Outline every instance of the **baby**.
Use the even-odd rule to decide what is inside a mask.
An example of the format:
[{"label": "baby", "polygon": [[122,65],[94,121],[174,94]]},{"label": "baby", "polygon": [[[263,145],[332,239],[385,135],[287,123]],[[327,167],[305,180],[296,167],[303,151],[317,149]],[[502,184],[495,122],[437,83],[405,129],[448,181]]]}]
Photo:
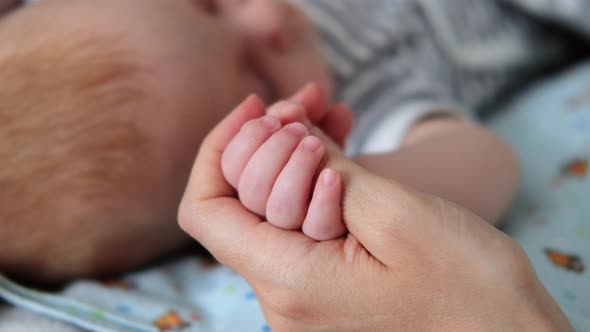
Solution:
[{"label": "baby", "polygon": [[[3,168],[0,172],[0,271],[54,280],[124,271],[190,243],[173,222],[199,143],[217,121],[248,94],[255,93],[268,103],[286,98],[308,82],[317,82],[312,88],[318,106],[304,109],[309,120],[341,144],[353,117],[343,106],[329,107],[329,100],[336,99],[352,106],[357,124],[347,145],[358,164],[379,175],[466,206],[491,222],[497,222],[511,199],[516,181],[516,165],[509,148],[498,138],[468,119],[485,110],[515,83],[565,60],[567,40],[518,10],[499,1],[452,0],[447,1],[389,0],[313,0],[296,2],[296,6],[273,0],[131,0],[37,1],[0,18],[0,77],[0,107]],[[246,167],[249,156],[227,151],[228,165],[237,157],[243,164],[227,174],[248,207],[289,229],[300,227],[317,239],[332,238],[344,230],[324,221],[339,220],[339,210],[303,214],[322,148],[309,153],[318,144],[312,137],[301,143],[304,151],[294,149],[308,132],[296,123],[278,131],[280,148],[273,163],[259,161],[267,152],[254,155],[252,166]],[[309,208],[314,212],[323,199],[338,202],[336,193],[318,188]],[[306,168],[293,171],[287,161],[295,150]],[[258,188],[258,165],[268,166],[268,178]],[[339,184],[337,175],[327,170],[320,179],[335,177],[334,188]],[[277,119],[281,110],[283,103],[271,107]],[[285,192],[293,195],[285,205]],[[278,175],[286,164],[286,176]],[[330,212],[330,219],[317,214]],[[256,196],[247,191],[260,189]],[[284,188],[297,183],[295,190]]]},{"label": "baby", "polygon": [[[546,49],[557,35],[548,33],[540,26],[530,30],[531,20],[512,8],[492,1],[449,1],[442,5],[435,1],[364,1],[297,1],[315,22],[322,37],[324,54],[334,74],[338,96],[353,107],[358,123],[352,134],[349,151],[359,164],[375,174],[441,197],[469,208],[493,224],[498,223],[513,195],[517,180],[516,162],[508,147],[493,134],[467,119],[490,110],[495,100],[517,84],[521,84],[536,71],[529,62],[533,61],[546,67],[556,64],[567,48],[563,47],[553,54]],[[236,135],[223,154],[222,167],[227,181],[236,189],[243,204],[253,212],[266,217],[270,223],[285,229],[301,229],[306,235],[317,240],[329,240],[342,235],[345,230],[341,217],[342,182],[337,172],[323,168],[326,148],[310,133],[311,123],[305,119],[306,110],[294,102],[279,102],[269,108],[269,115],[249,123]],[[331,124],[319,120],[320,126],[336,126],[333,122],[348,123],[345,113],[340,112],[340,119],[332,115]],[[279,121],[286,113],[301,122]]]},{"label": "baby", "polygon": [[[468,119],[490,111],[510,89],[525,82],[541,68],[547,69],[567,58],[568,48],[563,42],[554,54],[550,45],[558,45],[559,33],[551,32],[511,6],[492,1],[451,1],[441,4],[435,1],[327,1],[296,1],[314,22],[320,33],[322,50],[333,75],[338,97],[351,106],[358,123],[349,141],[349,152],[360,165],[376,174],[465,206],[493,224],[497,224],[512,198],[517,181],[516,162],[508,147],[496,136]],[[286,229],[302,229],[305,234],[317,240],[326,240],[340,236],[344,231],[339,204],[342,188],[338,174],[330,169],[322,170],[325,150],[301,123],[282,123],[273,116],[285,112],[306,113],[297,103],[277,103],[268,110],[270,115],[246,125],[224,152],[222,165],[227,181],[236,188],[243,204],[252,211],[267,218],[269,222]],[[252,7],[290,7],[285,4],[250,1]],[[336,117],[332,115],[331,122],[319,120],[320,126],[335,126]]]}]

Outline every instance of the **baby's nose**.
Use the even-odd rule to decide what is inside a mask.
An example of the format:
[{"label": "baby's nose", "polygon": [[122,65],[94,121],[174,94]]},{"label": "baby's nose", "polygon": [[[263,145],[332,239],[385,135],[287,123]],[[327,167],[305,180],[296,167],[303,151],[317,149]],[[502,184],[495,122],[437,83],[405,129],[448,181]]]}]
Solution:
[{"label": "baby's nose", "polygon": [[249,40],[266,44],[276,51],[283,51],[288,47],[287,28],[286,22],[291,8],[284,1],[270,0],[221,0],[224,4],[223,9],[227,15],[231,17],[241,33]]}]

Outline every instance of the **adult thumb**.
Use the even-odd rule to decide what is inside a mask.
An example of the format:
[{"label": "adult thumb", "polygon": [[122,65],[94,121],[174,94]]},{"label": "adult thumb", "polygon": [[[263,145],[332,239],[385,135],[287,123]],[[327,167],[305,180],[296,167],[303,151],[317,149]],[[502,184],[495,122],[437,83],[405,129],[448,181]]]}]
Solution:
[{"label": "adult thumb", "polygon": [[[249,97],[214,128],[202,143],[178,212],[178,220],[181,228],[211,251],[217,257],[232,266],[231,253],[241,250],[240,245],[236,239],[243,239],[243,235],[261,220],[246,210],[235,197],[235,191],[223,176],[221,168],[221,157],[224,150],[231,140],[246,122],[264,115],[265,107],[261,100],[254,96]],[[230,239],[224,242],[223,238]]]}]

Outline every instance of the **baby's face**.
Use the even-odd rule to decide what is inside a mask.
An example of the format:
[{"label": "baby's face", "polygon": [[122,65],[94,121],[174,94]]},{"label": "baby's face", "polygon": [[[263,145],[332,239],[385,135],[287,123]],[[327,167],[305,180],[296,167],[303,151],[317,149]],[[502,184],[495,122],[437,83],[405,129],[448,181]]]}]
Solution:
[{"label": "baby's face", "polygon": [[201,140],[221,119],[250,93],[255,93],[268,102],[287,97],[310,81],[315,81],[331,92],[331,80],[318,52],[316,34],[301,12],[286,3],[276,0],[130,0],[119,3],[127,13],[125,34],[138,44],[133,47],[150,69],[147,78],[149,101],[136,112],[138,124],[148,138],[152,156],[150,166],[160,183],[154,183],[161,200],[169,200],[167,205],[176,209]]},{"label": "baby's face", "polygon": [[[332,89],[332,82],[319,54],[318,43],[314,29],[301,11],[285,1],[277,0],[192,0],[204,19],[213,26],[210,32],[227,44],[227,51],[239,65],[240,73],[238,83],[249,93],[256,93],[268,102],[289,96],[303,85],[311,81],[317,82],[330,93]],[[210,59],[213,63],[218,58]]]}]

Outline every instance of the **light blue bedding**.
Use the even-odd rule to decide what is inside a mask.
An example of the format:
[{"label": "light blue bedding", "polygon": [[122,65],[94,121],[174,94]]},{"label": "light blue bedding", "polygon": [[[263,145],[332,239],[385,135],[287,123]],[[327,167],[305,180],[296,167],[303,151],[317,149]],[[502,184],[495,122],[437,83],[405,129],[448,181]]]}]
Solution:
[{"label": "light blue bedding", "polygon": [[580,66],[544,83],[540,84],[519,98],[490,121],[489,125],[512,145],[520,160],[521,180],[517,199],[509,213],[503,229],[523,247],[529,256],[542,282],[562,307],[578,331],[590,331],[590,208],[590,179],[588,174],[588,162],[590,158],[590,63]]}]

